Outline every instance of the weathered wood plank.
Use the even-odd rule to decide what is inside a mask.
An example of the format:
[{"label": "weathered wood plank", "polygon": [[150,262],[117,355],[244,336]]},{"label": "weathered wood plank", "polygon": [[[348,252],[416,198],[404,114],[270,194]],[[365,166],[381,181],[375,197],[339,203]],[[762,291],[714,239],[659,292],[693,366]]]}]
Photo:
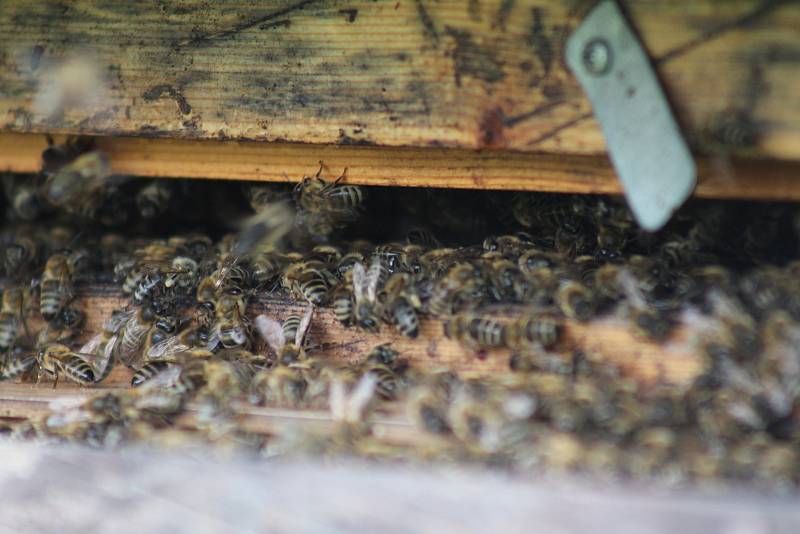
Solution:
[{"label": "weathered wood plank", "polygon": [[[0,4],[0,121],[4,130],[330,143],[504,149],[566,153],[600,154],[605,146],[587,100],[562,61],[564,42],[591,2],[488,0],[279,0],[257,3],[234,0],[220,4],[194,0],[182,3],[76,0],[71,2],[2,0]],[[715,151],[723,138],[726,153],[800,159],[800,100],[796,99],[800,75],[800,3],[783,0],[702,0],[690,3],[662,0],[631,0],[624,5],[648,50],[692,145],[701,152]]]},{"label": "weathered wood plank", "polygon": [[[273,181],[297,181],[318,171],[320,160],[325,164],[325,177],[337,176],[347,167],[344,183],[365,185],[493,189],[596,194],[621,194],[621,186],[606,156],[590,156],[470,150],[446,148],[419,148],[319,145],[115,137],[99,137],[96,144],[110,154],[113,170],[121,175]],[[800,162],[706,158],[699,161],[699,182],[694,196],[708,198],[734,198],[788,201],[800,201]],[[0,170],[35,174],[41,167],[41,151],[47,146],[44,134],[0,133]]]}]

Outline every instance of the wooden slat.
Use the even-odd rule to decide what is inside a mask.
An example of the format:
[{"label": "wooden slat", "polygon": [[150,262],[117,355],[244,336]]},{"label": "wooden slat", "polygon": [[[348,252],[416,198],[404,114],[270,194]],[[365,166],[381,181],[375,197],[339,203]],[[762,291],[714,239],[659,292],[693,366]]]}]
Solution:
[{"label": "wooden slat", "polygon": [[[611,317],[605,317],[586,324],[566,321],[564,339],[555,351],[567,359],[578,349],[584,351],[591,360],[619,366],[624,373],[646,384],[661,383],[679,386],[689,383],[701,370],[701,358],[698,350],[699,332],[686,325],[677,329],[663,345],[637,338],[625,321]],[[427,369],[451,368],[462,373],[485,376],[508,369],[509,351],[504,349],[477,353],[444,336],[441,319],[422,319],[420,336],[414,340],[403,337],[384,324],[378,334],[341,326],[335,319],[331,308],[317,308],[309,335],[310,344],[320,347],[318,353],[340,362],[359,362],[376,345],[388,342],[415,366]],[[59,395],[89,394],[96,389],[128,387],[132,372],[119,364],[105,381],[93,388],[81,388],[62,381],[54,391],[51,381],[34,384],[18,384],[0,383],[0,417],[26,417],[42,411],[46,402]],[[86,339],[98,331],[114,309],[123,307],[128,301],[106,286],[87,286],[80,291],[76,305],[86,312],[85,332],[80,339]],[[263,313],[280,320],[291,314],[302,313],[305,304],[269,297],[262,297],[250,305],[249,315]],[[514,316],[515,309],[496,311],[503,316]],[[251,415],[259,420],[257,410]]]},{"label": "wooden slat", "polygon": [[509,532],[589,534],[619,531],[622,518],[629,532],[701,534],[716,532],[795,533],[800,522],[795,492],[766,492],[758,488],[700,490],[684,487],[671,489],[597,479],[515,475],[449,465],[389,465],[352,459],[342,463],[297,459],[270,462],[244,455],[210,455],[197,450],[181,454],[141,448],[120,453],[87,448],[0,442],[0,481],[2,526],[9,532],[58,532],[64,534],[103,532],[167,534],[173,532],[346,532],[357,534],[381,532],[427,532],[469,534],[485,532]]},{"label": "wooden slat", "polygon": [[[607,158],[603,156],[577,156],[436,148],[398,148],[332,145],[314,145],[117,137],[99,137],[96,143],[110,154],[114,171],[123,175],[273,181],[297,181],[318,171],[320,160],[325,164],[324,177],[336,177],[347,167],[345,182],[364,185],[469,188],[598,194],[620,194],[621,186]],[[800,201],[800,162],[769,161],[742,159],[707,158],[699,161],[699,183],[695,192],[697,197]],[[0,133],[0,170],[28,173],[37,172],[41,166],[41,151],[47,146],[44,134],[7,133]]]},{"label": "wooden slat", "polygon": [[[3,130],[330,143],[477,148],[490,147],[536,152],[601,154],[605,144],[586,97],[563,62],[564,42],[592,3],[551,0],[278,0],[262,2],[188,0],[181,3],[79,0],[69,2],[1,0],[0,5],[0,123]],[[689,3],[666,0],[629,0],[624,6],[651,57],[690,142],[698,151],[716,151],[721,133],[734,129],[736,141],[722,152],[789,159],[800,159],[800,34],[800,3],[786,0],[699,0]]]}]

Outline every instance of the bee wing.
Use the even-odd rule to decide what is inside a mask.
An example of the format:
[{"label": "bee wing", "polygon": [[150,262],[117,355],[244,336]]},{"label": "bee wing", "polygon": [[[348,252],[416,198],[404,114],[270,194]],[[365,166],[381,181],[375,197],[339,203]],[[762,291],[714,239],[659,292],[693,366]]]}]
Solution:
[{"label": "bee wing", "polygon": [[106,332],[118,333],[119,331],[135,313],[135,310],[131,309],[132,310],[121,311],[112,313],[111,317],[106,322],[103,327]]},{"label": "bee wing", "polygon": [[302,347],[306,335],[310,325],[314,310],[313,305],[308,305],[305,313],[297,329],[295,336],[295,345],[298,347]]},{"label": "bee wing", "polygon": [[172,356],[177,353],[189,350],[191,347],[183,342],[179,336],[172,336],[148,348],[146,355],[147,361],[161,361],[169,359]]},{"label": "bee wing", "polygon": [[345,416],[347,421],[354,423],[361,421],[365,413],[366,409],[374,394],[378,380],[374,373],[365,373],[357,383],[354,388],[347,403]]},{"label": "bee wing", "polygon": [[285,344],[285,340],[283,333],[282,325],[276,321],[262,314],[257,316],[255,319],[256,328],[263,339],[265,340],[272,350],[278,353]]},{"label": "bee wing", "polygon": [[381,272],[381,261],[377,256],[373,261],[366,275],[366,290],[368,301],[374,303],[376,299],[377,288]]},{"label": "bee wing", "polygon": [[154,376],[139,387],[140,392],[144,394],[150,391],[156,391],[173,387],[178,384],[178,382],[183,371],[183,367],[179,365],[172,365],[161,371]]},{"label": "bee wing", "polygon": [[351,270],[352,274],[353,287],[356,303],[363,302],[366,298],[366,290],[367,284],[366,273],[363,264],[360,262],[356,262]]},{"label": "bee wing", "polygon": [[347,401],[346,396],[345,387],[343,383],[340,379],[336,378],[331,382],[329,390],[329,406],[331,414],[333,420],[337,421],[341,421],[345,420],[346,416]]},{"label": "bee wing", "polygon": [[95,354],[103,338],[103,333],[99,333],[94,336],[85,344],[79,349],[78,353]]}]

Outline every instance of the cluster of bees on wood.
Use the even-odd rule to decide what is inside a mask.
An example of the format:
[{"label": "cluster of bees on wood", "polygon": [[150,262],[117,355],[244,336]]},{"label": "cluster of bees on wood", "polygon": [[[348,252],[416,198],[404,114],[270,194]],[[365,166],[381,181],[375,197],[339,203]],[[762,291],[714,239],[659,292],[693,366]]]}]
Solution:
[{"label": "cluster of bees on wood", "polygon": [[[116,364],[133,369],[132,386],[53,406],[50,412],[13,426],[12,435],[113,445],[131,440],[167,443],[203,440],[255,450],[267,456],[303,452],[409,460],[447,458],[520,468],[653,477],[669,481],[735,479],[792,485],[798,481],[798,394],[800,382],[800,263],[796,260],[800,213],[790,206],[716,203],[688,207],[657,235],[639,231],[624,204],[613,199],[514,193],[366,189],[322,177],[322,171],[295,184],[195,184],[163,180],[138,181],[112,175],[107,156],[81,138],[46,148],[40,175],[4,177],[6,227],[0,235],[5,282],[0,313],[1,379],[39,382],[44,378],[90,386],[103,382]],[[643,338],[663,342],[678,323],[691,323],[698,332],[705,362],[703,375],[687,386],[643,385],[589,354],[556,352],[566,321],[587,322],[599,316],[620,318]],[[309,333],[320,308],[328,307],[343,326],[374,333],[385,329],[409,338],[420,337],[420,321],[439,321],[443,335],[461,343],[468,355],[495,348],[509,349],[508,371],[485,377],[444,369],[421,369],[386,342],[368,349],[353,363],[338,362]],[[268,436],[251,432],[236,421],[241,405],[330,411],[334,429],[325,432],[289,431]],[[130,302],[112,313],[100,331],[86,339],[75,288],[86,282],[115,282]],[[416,446],[387,442],[374,432],[374,413],[403,411],[430,441]],[[303,303],[302,312],[279,318],[252,311],[263,297],[283,294]],[[190,432],[177,424],[189,411],[196,417]],[[168,226],[179,231],[168,237],[157,231]]]}]

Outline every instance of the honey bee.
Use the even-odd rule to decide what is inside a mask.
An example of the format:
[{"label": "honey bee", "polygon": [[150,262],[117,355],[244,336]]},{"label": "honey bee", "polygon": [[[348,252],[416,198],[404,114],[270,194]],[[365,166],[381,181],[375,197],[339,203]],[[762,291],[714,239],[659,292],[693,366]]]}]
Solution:
[{"label": "honey bee", "polygon": [[320,165],[320,169],[314,177],[304,177],[295,188],[295,193],[298,205],[305,210],[312,212],[330,212],[340,217],[348,217],[361,206],[364,196],[363,190],[357,186],[339,184],[346,174],[346,169],[333,183],[326,183],[320,176],[324,166]]},{"label": "honey bee", "polygon": [[456,387],[459,382],[458,377],[449,372],[438,372],[425,377],[421,383],[413,387],[409,392],[408,400],[406,404],[407,414],[410,420],[415,423],[417,427],[434,434],[444,435],[452,433],[451,424],[448,417],[449,405]]},{"label": "honey bee", "polygon": [[73,290],[72,283],[76,265],[82,260],[82,254],[57,253],[51,255],[47,260],[41,282],[40,297],[40,313],[45,320],[50,321],[56,317],[73,298]]},{"label": "honey bee", "polygon": [[13,240],[5,245],[3,252],[3,264],[7,276],[17,279],[31,268],[37,260],[39,256],[39,243],[30,237],[23,235],[16,235]]},{"label": "honey bee", "polygon": [[273,247],[288,234],[294,223],[295,214],[287,202],[277,202],[265,206],[254,215],[244,221],[235,239],[235,243],[230,253],[236,258],[248,255],[256,255]]},{"label": "honey bee", "polygon": [[282,278],[282,285],[301,298],[305,298],[310,303],[314,305],[324,305],[329,298],[330,290],[338,281],[327,269],[326,265],[318,261],[303,261],[292,264],[285,269]]},{"label": "honey bee", "polygon": [[246,347],[249,343],[249,326],[245,315],[246,303],[244,297],[240,295],[223,295],[216,301],[215,312],[215,320],[212,330],[212,339],[218,340],[224,348],[240,347]]},{"label": "honey bee", "polygon": [[58,169],[47,177],[42,187],[43,197],[51,205],[79,215],[91,217],[100,206],[109,194],[113,184],[110,179],[111,175],[108,157],[102,151],[92,150],[78,156]]},{"label": "honey bee", "polygon": [[408,273],[394,273],[386,282],[379,298],[382,307],[388,315],[398,332],[405,336],[413,339],[419,335],[419,321],[416,310],[422,308],[422,302],[413,285],[411,277]]},{"label": "honey bee", "polygon": [[376,257],[370,266],[369,270],[365,270],[363,264],[357,262],[353,268],[353,284],[355,305],[353,314],[355,323],[362,328],[368,331],[374,332],[378,330],[379,322],[379,312],[377,302],[377,289],[380,281],[382,269],[380,260]]},{"label": "honey bee", "polygon": [[446,274],[437,280],[433,288],[432,293],[428,302],[428,310],[431,314],[440,316],[452,314],[455,310],[457,301],[460,295],[471,292],[474,293],[482,284],[482,280],[476,277],[476,273],[475,269],[471,264],[465,263],[458,263],[449,269]]},{"label": "honey bee", "polygon": [[20,177],[9,174],[3,175],[3,184],[6,197],[10,203],[13,214],[19,219],[25,221],[32,221],[36,219],[41,210],[41,205],[38,193],[38,186],[27,177]]},{"label": "honey bee", "polygon": [[153,219],[164,213],[168,208],[173,195],[173,184],[166,180],[160,179],[156,179],[151,181],[141,188],[136,195],[136,205],[142,218],[147,219]]},{"label": "honey bee", "polygon": [[583,322],[587,321],[593,317],[596,305],[593,295],[590,289],[583,284],[579,282],[571,280],[566,280],[561,283],[558,288],[555,295],[557,304],[564,315],[570,318]]},{"label": "honey bee", "polygon": [[36,355],[31,353],[21,353],[11,358],[10,361],[5,364],[0,371],[0,380],[13,380],[24,375],[36,366],[37,360]]},{"label": "honey bee", "polygon": [[27,334],[27,323],[25,317],[30,297],[29,292],[20,286],[10,286],[3,291],[2,298],[2,305],[0,308],[0,351],[6,351],[13,345],[17,338],[19,325],[22,324]]},{"label": "honey bee", "polygon": [[333,293],[332,298],[334,310],[334,314],[337,320],[344,326],[349,326],[353,324],[354,318],[354,305],[352,283],[352,271],[348,271],[343,282],[337,286]]},{"label": "honey bee", "polygon": [[206,327],[201,325],[187,327],[174,335],[162,335],[157,339],[153,339],[151,334],[151,344],[144,353],[144,360],[147,362],[153,362],[172,361],[174,355],[197,349],[207,349],[210,337],[210,333]]},{"label": "honey bee", "polygon": [[552,318],[531,312],[523,315],[511,323],[508,327],[508,341],[509,346],[515,349],[521,349],[530,348],[538,344],[545,348],[551,348],[556,344],[560,337],[562,327],[559,322]]},{"label": "honey bee", "polygon": [[507,326],[491,317],[483,317],[472,314],[458,314],[447,320],[444,324],[444,333],[447,338],[457,340],[465,345],[474,349],[504,347],[508,345],[508,339]]},{"label": "honey bee", "polygon": [[255,319],[256,328],[261,336],[277,356],[277,360],[282,366],[305,359],[305,340],[313,317],[314,307],[310,304],[306,309],[301,321],[296,330],[294,340],[288,339],[284,336],[284,327],[278,322],[263,315],[259,315]]},{"label": "honey bee", "polygon": [[141,349],[157,318],[153,310],[148,306],[143,306],[121,313],[117,318],[121,325],[119,330],[118,337],[114,345],[114,355],[117,360],[130,367],[135,367],[141,358]]},{"label": "honey bee", "polygon": [[252,404],[295,408],[299,407],[304,403],[306,391],[308,384],[301,370],[290,366],[280,365],[272,369],[262,370],[256,373],[251,382],[249,399]]},{"label": "honey bee", "polygon": [[266,250],[257,255],[253,255],[250,260],[250,277],[256,287],[264,287],[273,282],[281,273],[286,266],[286,257],[273,250]]},{"label": "honey bee", "polygon": [[40,349],[36,360],[39,367],[39,380],[43,372],[51,375],[55,378],[53,387],[57,387],[58,379],[62,376],[66,379],[83,386],[94,384],[98,375],[106,372],[102,370],[98,373],[95,355],[75,352],[66,345],[58,344],[52,344]]},{"label": "honey bee", "polygon": [[336,266],[336,271],[341,278],[345,279],[348,272],[350,272],[356,263],[364,263],[365,259],[364,254],[358,251],[351,251],[341,257]]}]

